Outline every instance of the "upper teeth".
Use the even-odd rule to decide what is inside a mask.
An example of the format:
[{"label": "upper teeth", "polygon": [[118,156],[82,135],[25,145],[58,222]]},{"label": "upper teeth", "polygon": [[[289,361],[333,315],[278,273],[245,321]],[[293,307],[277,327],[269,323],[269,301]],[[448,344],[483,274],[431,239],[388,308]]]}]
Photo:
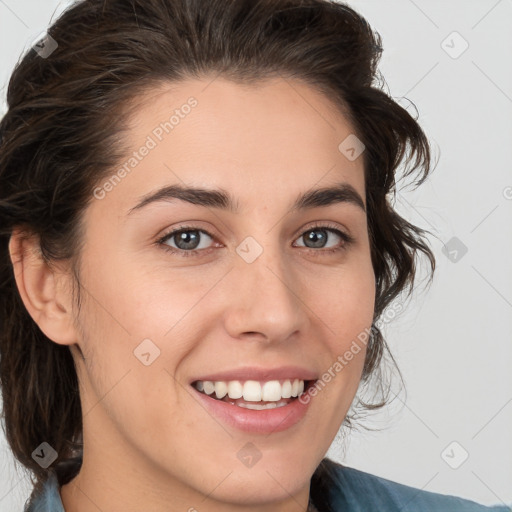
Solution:
[{"label": "upper teeth", "polygon": [[209,395],[215,392],[217,398],[221,399],[227,394],[230,399],[237,399],[242,397],[247,401],[278,401],[284,398],[296,397],[302,393],[304,389],[304,380],[295,379],[282,381],[276,380],[261,382],[250,380],[244,382],[236,381],[197,381],[194,386],[199,390]]}]

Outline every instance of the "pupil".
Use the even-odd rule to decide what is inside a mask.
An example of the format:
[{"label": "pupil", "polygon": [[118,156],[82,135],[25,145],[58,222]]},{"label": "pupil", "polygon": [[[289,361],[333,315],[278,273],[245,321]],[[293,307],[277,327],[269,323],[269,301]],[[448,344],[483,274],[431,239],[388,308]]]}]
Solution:
[{"label": "pupil", "polygon": [[[199,239],[198,232],[196,231],[187,231],[177,234],[178,240],[175,244],[181,249],[194,249],[197,247]],[[184,247],[180,242],[185,242]],[[190,237],[192,240],[192,242],[189,241]]]},{"label": "pupil", "polygon": [[[325,230],[315,229],[316,230],[309,231],[309,235],[306,235],[309,241],[311,241],[314,243],[314,247],[322,247],[322,241],[325,242]],[[321,233],[321,235],[319,236],[315,235],[315,233]]]}]

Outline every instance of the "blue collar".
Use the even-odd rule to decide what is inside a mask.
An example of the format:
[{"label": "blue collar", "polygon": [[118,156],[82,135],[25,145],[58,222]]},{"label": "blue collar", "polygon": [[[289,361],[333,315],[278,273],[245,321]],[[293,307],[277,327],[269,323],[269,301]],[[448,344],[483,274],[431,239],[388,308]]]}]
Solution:
[{"label": "blue collar", "polygon": [[[357,512],[371,510],[379,510],[379,512],[397,512],[405,510],[425,511],[476,512],[512,512],[512,507],[504,505],[485,506],[466,499],[427,491],[404,485],[352,468],[344,466],[325,457],[312,475],[310,489],[310,501],[319,512]],[[34,490],[25,507],[24,512],[65,512],[60,495],[60,485],[55,469],[50,469],[48,478],[44,483],[42,491],[38,493]]]}]

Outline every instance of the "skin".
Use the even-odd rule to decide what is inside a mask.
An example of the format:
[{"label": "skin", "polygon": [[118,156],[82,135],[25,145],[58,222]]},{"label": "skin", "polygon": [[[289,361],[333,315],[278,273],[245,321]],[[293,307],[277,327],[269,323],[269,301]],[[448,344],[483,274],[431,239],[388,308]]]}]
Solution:
[{"label": "skin", "polygon": [[[84,428],[84,462],[80,474],[60,490],[66,512],[119,511],[295,512],[307,509],[311,476],[327,451],[345,417],[359,385],[365,354],[364,348],[311,401],[306,417],[287,431],[265,435],[242,433],[211,416],[200,404],[188,384],[190,378],[246,365],[269,367],[294,364],[310,368],[321,376],[364,330],[372,325],[375,287],[365,211],[349,202],[298,212],[288,211],[299,193],[341,182],[349,183],[365,198],[363,159],[348,160],[337,147],[354,130],[326,96],[296,80],[273,79],[257,85],[241,86],[218,77],[162,86],[147,94],[133,115],[128,140],[134,151],[142,145],[153,129],[193,95],[199,103],[103,200],[93,199],[84,215],[85,239],[79,268],[83,304],[79,313],[71,296],[72,279],[68,263],[48,266],[38,256],[36,241],[13,234],[10,245],[19,291],[30,314],[50,340],[71,347],[78,369]],[[237,214],[178,201],[161,201],[127,214],[147,194],[170,183],[223,188],[236,197],[242,210]],[[200,256],[185,257],[167,252],[155,241],[184,222],[211,234],[201,234]],[[304,236],[314,222],[328,223],[355,238],[349,246],[332,231],[324,247],[315,248]],[[236,247],[249,235],[263,247],[263,253],[250,265],[236,253]],[[132,352],[147,337],[160,349],[160,356],[147,367]],[[241,463],[236,454],[249,441],[263,454],[250,469]],[[170,237],[166,244],[178,249],[179,239]],[[335,254],[325,250],[342,246]]]}]

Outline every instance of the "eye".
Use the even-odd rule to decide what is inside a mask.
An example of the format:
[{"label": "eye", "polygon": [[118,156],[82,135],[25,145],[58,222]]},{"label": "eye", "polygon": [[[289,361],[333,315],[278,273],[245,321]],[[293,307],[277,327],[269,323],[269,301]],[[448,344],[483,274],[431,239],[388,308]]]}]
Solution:
[{"label": "eye", "polygon": [[[185,257],[198,256],[210,253],[213,249],[210,244],[214,237],[206,231],[193,226],[182,226],[169,232],[158,240],[157,244],[170,253]],[[318,254],[333,253],[345,250],[354,240],[351,236],[343,232],[336,227],[328,225],[320,224],[311,227],[300,236],[298,240],[303,239],[308,245],[298,245],[298,247],[303,247],[307,250]],[[333,247],[325,248],[327,242],[334,238],[334,243],[338,238],[338,243]]]},{"label": "eye", "polygon": [[[185,257],[199,255],[199,252],[204,252],[208,244],[208,240],[201,240],[206,237],[213,241],[213,237],[206,231],[194,227],[180,226],[181,227],[168,233],[161,238],[158,243],[164,246],[164,249],[172,253],[175,253]],[[175,242],[176,246],[171,245],[171,242]]]},{"label": "eye", "polygon": [[[307,245],[303,246],[317,253],[331,253],[343,250],[347,248],[347,246],[354,242],[354,239],[349,235],[343,232],[336,227],[321,224],[311,227],[301,235],[298,240],[304,240]],[[332,246],[325,249],[326,243],[334,238],[334,243],[336,243],[336,238],[343,240],[340,246],[339,243],[333,247]],[[323,249],[325,250],[315,250],[317,249]]]}]

